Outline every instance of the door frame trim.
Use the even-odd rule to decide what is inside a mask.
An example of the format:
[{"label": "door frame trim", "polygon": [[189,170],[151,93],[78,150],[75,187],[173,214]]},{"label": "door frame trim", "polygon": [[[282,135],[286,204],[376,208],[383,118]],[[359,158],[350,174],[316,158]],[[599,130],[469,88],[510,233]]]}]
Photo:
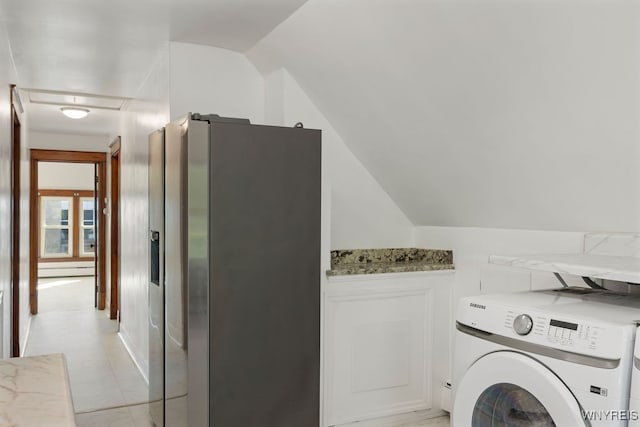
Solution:
[{"label": "door frame trim", "polygon": [[119,299],[120,277],[120,182],[121,160],[121,137],[118,135],[110,145],[111,184],[110,195],[110,289],[110,319],[116,319],[120,322],[120,303]]},{"label": "door frame trim", "polygon": [[20,354],[20,264],[21,256],[20,252],[21,216],[21,159],[22,155],[21,124],[19,117],[14,104],[15,100],[14,97],[15,85],[10,85],[11,155],[11,251],[11,340],[10,356],[19,358]]},{"label": "door frame trim", "polygon": [[98,204],[96,210],[99,217],[104,219],[97,223],[97,235],[98,239],[97,252],[97,267],[96,275],[100,278],[98,286],[98,310],[104,310],[106,302],[106,282],[105,278],[106,268],[106,226],[105,222],[106,178],[106,172],[107,152],[93,152],[32,149],[30,149],[30,216],[29,281],[29,295],[30,311],[32,315],[38,314],[38,297],[37,286],[38,262],[37,258],[38,250],[38,219],[37,215],[38,209],[38,162],[86,163],[97,165],[98,188],[97,195]]}]

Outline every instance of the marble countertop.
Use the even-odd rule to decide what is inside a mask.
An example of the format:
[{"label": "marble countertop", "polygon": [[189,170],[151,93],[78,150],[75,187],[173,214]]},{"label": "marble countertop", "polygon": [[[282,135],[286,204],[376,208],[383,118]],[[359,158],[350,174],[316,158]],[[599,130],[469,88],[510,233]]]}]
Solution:
[{"label": "marble countertop", "polygon": [[413,248],[387,248],[385,249],[367,249],[337,250],[331,251],[331,269],[326,272],[327,276],[333,276],[363,274],[374,274],[424,271],[454,270],[452,251],[448,250]]},{"label": "marble countertop", "polygon": [[70,388],[65,360],[63,354],[52,354],[48,355],[6,359],[0,360],[0,426],[23,427],[76,427]]},{"label": "marble countertop", "polygon": [[534,270],[559,273],[601,279],[640,284],[640,258],[624,256],[619,256],[584,254],[538,254],[534,255],[521,255],[515,256],[493,255],[489,257],[489,263],[499,265],[524,268]]}]

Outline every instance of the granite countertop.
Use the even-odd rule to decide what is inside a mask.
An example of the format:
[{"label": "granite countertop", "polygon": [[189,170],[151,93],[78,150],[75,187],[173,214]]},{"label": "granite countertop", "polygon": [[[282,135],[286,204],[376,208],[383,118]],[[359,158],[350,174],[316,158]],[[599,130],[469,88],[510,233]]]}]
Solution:
[{"label": "granite countertop", "polygon": [[412,248],[388,248],[384,249],[365,249],[337,250],[331,251],[331,269],[326,272],[327,276],[351,275],[425,271],[450,270],[454,269],[452,250],[447,250]]},{"label": "granite countertop", "polygon": [[39,427],[43,426],[52,427],[76,427],[74,413],[65,359],[62,354],[47,355],[0,360],[0,426]]}]

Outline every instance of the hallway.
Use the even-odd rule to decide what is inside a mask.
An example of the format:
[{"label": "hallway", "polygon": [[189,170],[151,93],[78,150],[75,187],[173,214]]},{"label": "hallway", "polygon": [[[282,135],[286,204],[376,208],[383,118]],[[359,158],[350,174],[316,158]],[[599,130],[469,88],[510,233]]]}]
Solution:
[{"label": "hallway", "polygon": [[93,292],[94,282],[92,277],[40,279],[38,286],[39,292],[39,315],[33,316],[25,356],[53,353],[64,353],[67,361],[74,407],[79,426],[88,425],[148,426],[146,419],[147,384],[133,362],[117,334],[117,323],[107,317],[105,312],[94,310]]}]

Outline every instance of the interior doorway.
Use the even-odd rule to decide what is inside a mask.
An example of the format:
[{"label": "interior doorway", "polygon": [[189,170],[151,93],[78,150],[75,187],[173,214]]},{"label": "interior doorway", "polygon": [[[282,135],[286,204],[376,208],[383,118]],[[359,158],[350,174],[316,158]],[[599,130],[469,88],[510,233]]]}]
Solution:
[{"label": "interior doorway", "polygon": [[111,205],[110,240],[111,244],[110,249],[110,301],[109,305],[110,309],[110,319],[117,319],[119,324],[121,320],[119,307],[120,269],[120,245],[119,241],[120,231],[120,219],[119,215],[120,197],[120,157],[121,139],[119,136],[110,144],[111,164]]},{"label": "interior doorway", "polygon": [[19,327],[20,283],[20,233],[21,225],[20,221],[21,213],[20,207],[21,199],[21,124],[15,108],[14,101],[15,85],[11,85],[10,89],[11,93],[11,137],[12,141],[11,164],[11,190],[12,194],[11,203],[11,222],[12,226],[11,259],[11,308],[12,312],[11,325],[11,357],[20,357]]},{"label": "interior doorway", "polygon": [[[30,293],[29,297],[31,314],[38,314],[38,288],[39,264],[62,262],[80,263],[67,266],[71,268],[93,264],[95,279],[94,299],[96,308],[103,310],[106,304],[106,220],[105,211],[106,189],[106,153],[47,150],[31,150],[30,223]],[[94,171],[88,178],[94,182],[94,190],[72,190],[56,188],[44,189],[39,188],[40,164],[58,165],[62,163],[84,164]],[[53,220],[48,222],[48,214]]]},{"label": "interior doorway", "polygon": [[[65,163],[39,163],[38,209],[39,241],[38,249],[39,277],[46,275],[62,277],[65,270],[78,270],[92,268],[95,255],[95,213],[94,169],[93,165]],[[71,274],[74,275],[94,275],[94,271],[89,274]],[[46,270],[54,270],[52,274],[46,274]],[[55,270],[63,270],[63,273],[56,273]]]}]

